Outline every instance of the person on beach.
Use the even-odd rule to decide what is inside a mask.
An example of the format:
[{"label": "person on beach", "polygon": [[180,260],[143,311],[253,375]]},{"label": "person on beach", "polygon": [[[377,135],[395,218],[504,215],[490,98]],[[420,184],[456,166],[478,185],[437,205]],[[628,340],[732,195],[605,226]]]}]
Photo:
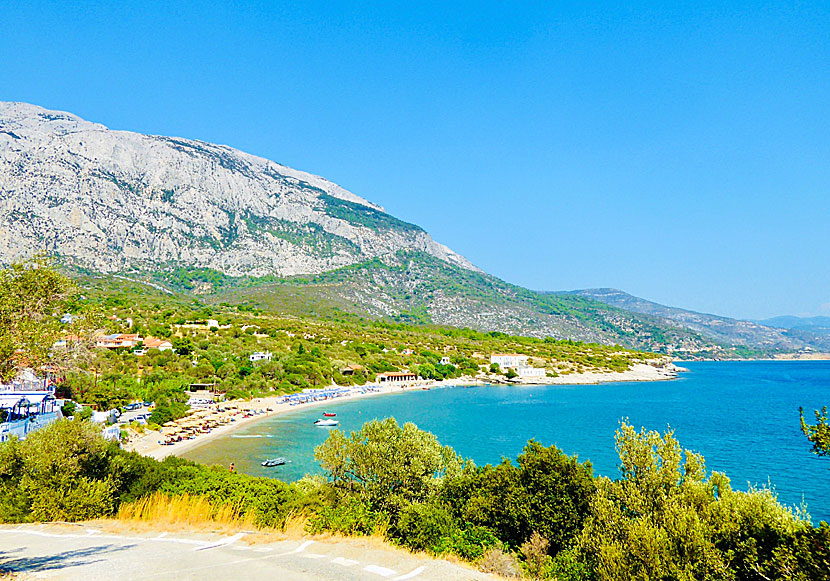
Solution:
[{"label": "person on beach", "polygon": [[231,462],[229,466],[229,472],[232,473],[235,471],[235,466],[233,462]]}]

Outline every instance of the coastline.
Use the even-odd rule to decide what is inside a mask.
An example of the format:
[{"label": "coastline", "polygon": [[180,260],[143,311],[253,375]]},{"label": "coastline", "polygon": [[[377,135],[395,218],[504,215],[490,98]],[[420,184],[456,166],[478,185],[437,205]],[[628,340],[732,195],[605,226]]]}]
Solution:
[{"label": "coastline", "polygon": [[[410,385],[370,385],[376,390],[364,393],[353,393],[346,397],[301,403],[293,405],[281,402],[283,395],[255,399],[250,401],[242,400],[232,400],[227,403],[235,405],[240,413],[253,412],[250,417],[239,417],[224,425],[214,428],[208,433],[201,433],[192,438],[166,445],[159,443],[165,437],[159,432],[152,431],[128,443],[124,448],[158,460],[187,452],[205,445],[219,437],[233,432],[244,426],[285,413],[315,407],[336,405],[339,400],[345,401],[407,391],[454,386],[503,385],[586,385],[615,382],[664,381],[677,378],[678,372],[686,370],[671,364],[661,368],[646,364],[634,364],[630,370],[622,372],[590,372],[569,374],[564,376],[501,380],[494,378],[475,378],[467,376],[453,380],[434,380],[420,381]],[[190,416],[181,419],[185,422]]]}]

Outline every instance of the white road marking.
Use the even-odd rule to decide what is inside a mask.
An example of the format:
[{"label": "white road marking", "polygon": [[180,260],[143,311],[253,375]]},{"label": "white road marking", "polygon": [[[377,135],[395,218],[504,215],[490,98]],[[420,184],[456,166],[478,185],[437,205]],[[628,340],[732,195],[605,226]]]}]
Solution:
[{"label": "white road marking", "polygon": [[335,557],[337,558],[332,559],[332,563],[340,565],[350,567],[348,566],[353,566],[359,563],[359,561],[357,561],[340,557]]},{"label": "white road marking", "polygon": [[381,567],[374,565],[368,565],[362,570],[387,578],[397,574],[397,572],[393,570],[387,568]]},{"label": "white road marking", "polygon": [[[205,545],[206,541],[176,538],[140,537],[132,537],[120,535],[102,535],[95,536],[96,539],[105,539],[138,542],[155,541],[199,545]],[[90,538],[89,534],[84,535],[68,533],[64,534],[50,533],[42,531],[19,530],[20,526],[13,529],[8,529],[0,528],[0,533],[15,534],[23,534],[51,538],[70,538],[81,539]]]},{"label": "white road marking", "polygon": [[314,543],[314,541],[310,540],[304,542],[300,545],[293,551],[290,553],[299,553],[303,551],[308,547]]},{"label": "white road marking", "polygon": [[156,539],[160,539],[166,537],[168,533],[166,532],[161,532],[156,538]]},{"label": "white road marking", "polygon": [[321,559],[326,557],[327,555],[323,554],[303,553],[301,556],[305,558],[312,559]]},{"label": "white road marking", "polygon": [[244,537],[244,533],[239,533],[233,536],[223,539],[217,542],[198,547],[194,551],[208,550],[211,549],[231,544]]},{"label": "white road marking", "polygon": [[426,566],[421,566],[408,573],[394,578],[393,581],[401,581],[415,577],[421,574],[425,570]]},{"label": "white road marking", "polygon": [[273,548],[269,547],[261,547],[257,548],[254,548],[253,551],[258,552],[269,552],[273,551]]}]

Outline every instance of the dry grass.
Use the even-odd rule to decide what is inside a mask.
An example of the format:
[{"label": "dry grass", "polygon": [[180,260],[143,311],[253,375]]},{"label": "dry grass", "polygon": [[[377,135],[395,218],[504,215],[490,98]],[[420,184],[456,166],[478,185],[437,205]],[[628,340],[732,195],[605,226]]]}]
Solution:
[{"label": "dry grass", "polygon": [[131,503],[122,505],[116,519],[122,523],[149,522],[155,527],[163,526],[175,530],[259,530],[253,515],[243,515],[237,506],[230,505],[214,506],[203,497],[186,495],[172,496],[158,492]]}]

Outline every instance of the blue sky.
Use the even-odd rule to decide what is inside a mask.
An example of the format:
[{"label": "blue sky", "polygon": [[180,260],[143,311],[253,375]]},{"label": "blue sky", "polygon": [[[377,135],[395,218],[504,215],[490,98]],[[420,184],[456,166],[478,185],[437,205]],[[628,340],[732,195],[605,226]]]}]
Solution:
[{"label": "blue sky", "polygon": [[826,2],[630,3],[448,3],[151,3],[45,3],[5,2],[0,7],[0,97],[72,112],[112,128],[195,138],[227,144],[328,178],[419,225],[487,271],[529,288],[553,290],[611,286],[667,304],[740,317],[830,313],[830,10]]}]

